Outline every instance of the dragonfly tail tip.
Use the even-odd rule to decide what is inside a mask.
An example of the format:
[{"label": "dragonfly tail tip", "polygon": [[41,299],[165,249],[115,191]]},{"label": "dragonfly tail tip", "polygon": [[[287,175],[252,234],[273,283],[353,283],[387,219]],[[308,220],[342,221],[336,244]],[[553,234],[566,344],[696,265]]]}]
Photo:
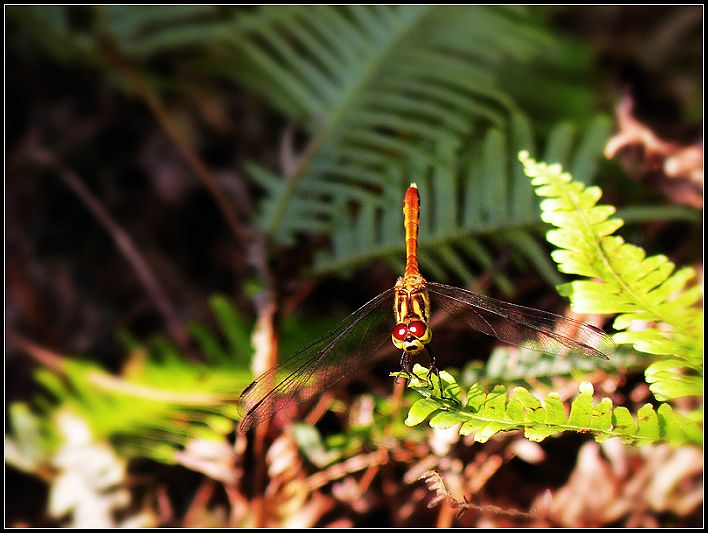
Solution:
[{"label": "dragonfly tail tip", "polygon": [[417,190],[417,184],[415,182],[411,182],[409,187],[416,188]]}]

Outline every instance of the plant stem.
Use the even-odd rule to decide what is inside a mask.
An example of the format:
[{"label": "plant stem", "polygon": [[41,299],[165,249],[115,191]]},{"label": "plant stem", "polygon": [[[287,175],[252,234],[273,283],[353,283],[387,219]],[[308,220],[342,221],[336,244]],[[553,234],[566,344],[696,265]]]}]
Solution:
[{"label": "plant stem", "polygon": [[247,233],[240,221],[231,203],[224,194],[218,182],[210,170],[189,144],[181,131],[165,106],[136,70],[120,53],[115,45],[107,56],[108,61],[121,73],[149,109],[162,129],[173,143],[189,167],[201,181],[213,198],[226,221],[228,226],[236,241],[237,247],[245,247],[249,241]]},{"label": "plant stem", "polygon": [[6,338],[18,348],[44,366],[58,372],[63,372],[64,360],[63,356],[53,351],[39,345],[16,332],[11,327],[6,327]]},{"label": "plant stem", "polygon": [[192,352],[189,338],[174,308],[147,261],[138,249],[129,235],[115,220],[108,211],[86,186],[78,175],[60,161],[51,153],[40,146],[34,146],[32,153],[36,161],[57,172],[67,186],[74,192],[110,235],[121,252],[135,272],[138,278],[162,315],[166,323],[171,336],[183,352],[188,353]]}]

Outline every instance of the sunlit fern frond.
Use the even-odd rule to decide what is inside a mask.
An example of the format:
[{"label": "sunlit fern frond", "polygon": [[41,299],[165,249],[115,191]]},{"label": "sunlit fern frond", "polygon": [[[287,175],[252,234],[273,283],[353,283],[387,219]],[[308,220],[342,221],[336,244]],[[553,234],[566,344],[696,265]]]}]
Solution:
[{"label": "sunlit fern frond", "polygon": [[489,392],[476,383],[463,395],[454,378],[446,372],[439,372],[444,396],[436,392],[441,388],[437,376],[432,376],[434,388],[427,382],[428,369],[416,364],[409,386],[424,396],[411,406],[406,421],[407,425],[414,426],[428,420],[430,427],[444,429],[459,425],[458,430],[461,435],[473,435],[475,442],[485,442],[500,431],[523,430],[528,440],[541,441],[548,437],[570,431],[592,434],[599,442],[618,436],[624,443],[642,445],[663,441],[678,444],[702,442],[702,429],[699,423],[687,416],[677,412],[668,404],[661,404],[656,408],[650,404],[645,404],[633,415],[627,408],[620,406],[615,407],[608,397],[596,403],[593,398],[594,389],[590,383],[580,383],[578,394],[566,409],[557,392],[548,393],[542,401],[522,386],[509,391],[504,385],[497,385]]},{"label": "sunlit fern frond", "polygon": [[[15,408],[17,421],[33,421],[37,427],[32,431],[41,434],[44,453],[49,454],[61,445],[59,433],[55,427],[53,413],[64,409],[81,418],[100,442],[109,441],[117,447],[123,457],[144,457],[167,463],[177,463],[179,453],[191,442],[202,440],[221,441],[232,431],[238,418],[235,403],[239,393],[252,378],[248,364],[251,354],[249,321],[240,316],[226,298],[218,296],[212,299],[211,306],[220,328],[217,334],[202,326],[192,325],[191,333],[206,361],[191,361],[172,344],[161,338],[142,343],[126,333],[120,335],[128,353],[126,363],[120,372],[112,373],[89,361],[76,359],[62,359],[60,367],[53,369],[42,368],[37,371],[36,378],[46,391],[30,407],[37,415],[31,415],[29,406],[19,404]],[[22,430],[20,426],[13,431],[20,440]]]},{"label": "sunlit fern frond", "polygon": [[573,309],[580,313],[618,314],[612,325],[621,332],[613,336],[618,343],[633,344],[636,350],[657,356],[645,373],[656,398],[663,400],[684,396],[698,396],[702,394],[703,375],[703,314],[698,304],[702,298],[702,286],[697,283],[695,270],[687,266],[679,269],[664,255],[647,256],[642,248],[626,242],[619,236],[613,235],[625,222],[614,216],[615,207],[597,204],[603,192],[597,187],[588,187],[577,181],[558,164],[537,163],[524,152],[520,157],[538,195],[544,198],[541,204],[543,220],[557,227],[547,233],[547,240],[558,248],[552,255],[561,272],[583,276],[592,279],[573,281],[561,287],[561,292],[570,297]]}]

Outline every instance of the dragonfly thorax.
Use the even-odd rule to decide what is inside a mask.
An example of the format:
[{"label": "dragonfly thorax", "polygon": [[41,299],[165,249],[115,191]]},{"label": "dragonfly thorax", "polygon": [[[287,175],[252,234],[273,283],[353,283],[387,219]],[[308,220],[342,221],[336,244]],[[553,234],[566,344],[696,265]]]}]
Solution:
[{"label": "dragonfly thorax", "polygon": [[425,279],[418,275],[399,278],[395,287],[394,310],[396,325],[392,332],[392,341],[397,348],[409,353],[416,353],[422,350],[426,344],[430,342],[432,335],[432,331],[427,325],[430,314],[430,302],[428,294],[425,288]]}]

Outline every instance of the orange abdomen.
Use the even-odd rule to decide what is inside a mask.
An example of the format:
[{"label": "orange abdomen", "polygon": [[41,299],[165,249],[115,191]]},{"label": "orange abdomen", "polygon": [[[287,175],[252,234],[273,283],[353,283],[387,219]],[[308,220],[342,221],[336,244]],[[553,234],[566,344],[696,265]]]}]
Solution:
[{"label": "orange abdomen", "polygon": [[415,183],[411,183],[405,194],[403,207],[406,249],[406,264],[404,277],[420,275],[417,257],[417,248],[418,230],[420,206],[420,201],[417,187]]}]

